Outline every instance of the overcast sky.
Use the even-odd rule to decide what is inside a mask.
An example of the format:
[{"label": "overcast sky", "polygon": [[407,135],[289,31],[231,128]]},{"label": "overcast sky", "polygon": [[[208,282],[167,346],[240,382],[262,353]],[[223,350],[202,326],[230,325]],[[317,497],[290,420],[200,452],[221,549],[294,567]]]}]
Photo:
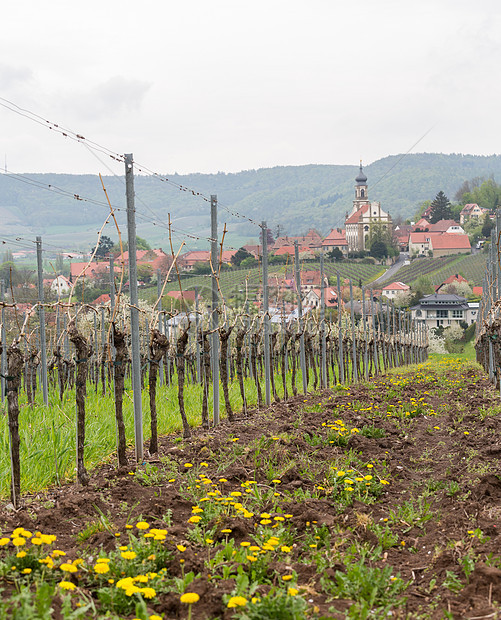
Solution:
[{"label": "overcast sky", "polygon": [[[413,152],[452,152],[491,154],[501,152],[500,0],[252,0],[162,0],[137,2],[110,0],[71,2],[67,0],[8,2],[0,23],[0,96],[77,132],[117,152],[133,152],[136,160],[161,173],[211,172],[314,163],[355,165],[361,157],[367,164],[384,156],[405,152],[431,128]],[[85,148],[0,106],[0,165],[14,172],[108,173],[108,169]],[[123,167],[106,158],[102,160],[120,175]]]}]

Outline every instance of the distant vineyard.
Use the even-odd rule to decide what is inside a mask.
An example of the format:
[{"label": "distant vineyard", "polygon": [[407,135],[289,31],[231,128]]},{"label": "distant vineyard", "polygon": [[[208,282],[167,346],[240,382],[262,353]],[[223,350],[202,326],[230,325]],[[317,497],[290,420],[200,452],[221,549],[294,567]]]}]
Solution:
[{"label": "distant vineyard", "polygon": [[474,286],[481,285],[486,266],[486,254],[471,255],[453,256],[437,258],[422,258],[413,260],[411,264],[399,270],[396,279],[407,284],[412,285],[421,276],[426,276],[430,280],[432,284],[439,284],[452,275],[459,274],[466,278]]},{"label": "distant vineyard", "polygon": [[[384,268],[378,265],[366,264],[351,262],[329,262],[325,261],[324,270],[331,284],[335,284],[338,272],[342,280],[348,278],[356,285],[361,281],[363,285],[367,285],[378,277],[384,272]],[[249,293],[257,291],[262,282],[262,272],[260,267],[249,269],[244,269],[233,271],[222,271],[220,275],[220,286],[223,296],[228,299],[245,293],[246,281]],[[197,286],[201,294],[208,297],[210,293],[210,275],[193,276],[184,274],[181,279],[183,290],[192,290]],[[275,266],[269,266],[269,273],[270,279],[275,274],[285,274],[286,265]],[[156,287],[143,290],[142,297],[148,300],[156,300]],[[168,283],[165,289],[165,293],[175,290],[179,290],[179,284],[176,277],[173,281]],[[320,270],[320,262],[303,263],[303,270]],[[288,273],[292,273],[293,267],[292,262],[287,268]]]},{"label": "distant vineyard", "polygon": [[486,270],[486,263],[487,255],[482,253],[474,255],[464,255],[459,257],[455,262],[446,265],[432,274],[431,279],[433,284],[439,284],[453,274],[459,274],[466,278],[471,285],[481,286]]},{"label": "distant vineyard", "polygon": [[406,284],[412,285],[420,276],[426,276],[432,279],[434,275],[434,273],[445,268],[449,265],[457,260],[457,256],[447,256],[449,257],[431,258],[419,258],[412,261],[410,265],[405,266],[399,270],[395,277],[395,279]]}]

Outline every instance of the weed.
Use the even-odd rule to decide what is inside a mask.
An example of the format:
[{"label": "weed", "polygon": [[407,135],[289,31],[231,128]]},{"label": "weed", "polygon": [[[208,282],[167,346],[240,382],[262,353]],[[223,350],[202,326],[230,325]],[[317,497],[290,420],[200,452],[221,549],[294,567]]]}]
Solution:
[{"label": "weed", "polygon": [[324,589],[337,598],[351,599],[360,604],[366,604],[369,608],[382,606],[390,604],[403,604],[404,600],[396,598],[405,589],[407,584],[398,575],[394,576],[392,567],[387,566],[382,569],[367,567],[363,559],[346,567],[346,572],[336,571],[334,581],[321,577],[321,582]]},{"label": "weed", "polygon": [[158,467],[149,463],[145,463],[142,467],[136,469],[135,477],[138,482],[144,486],[157,486],[161,484],[164,478],[162,472],[160,472]]},{"label": "weed", "polygon": [[385,438],[386,434],[385,430],[381,428],[374,425],[368,425],[360,428],[360,434],[368,438]]},{"label": "weed", "polygon": [[455,573],[451,571],[446,571],[446,577],[443,583],[443,586],[450,590],[450,591],[454,593],[458,593],[463,587],[462,583]]},{"label": "weed", "polygon": [[446,495],[450,497],[452,497],[457,494],[460,490],[461,486],[458,481],[454,480],[451,480],[448,485],[446,489]]},{"label": "weed", "polygon": [[394,533],[391,528],[387,525],[374,524],[368,528],[371,531],[377,536],[380,545],[383,550],[398,546],[399,539],[398,534]]},{"label": "weed", "polygon": [[409,532],[414,527],[422,528],[426,522],[433,518],[433,514],[431,511],[431,505],[420,497],[416,502],[412,499],[402,503],[396,510],[390,510],[389,519],[392,523],[400,523],[408,526],[402,531],[405,533]]}]

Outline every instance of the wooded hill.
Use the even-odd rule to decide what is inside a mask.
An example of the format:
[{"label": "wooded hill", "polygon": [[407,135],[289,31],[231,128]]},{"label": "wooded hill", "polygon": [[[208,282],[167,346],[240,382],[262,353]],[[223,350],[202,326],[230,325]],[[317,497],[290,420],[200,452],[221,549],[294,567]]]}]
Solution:
[{"label": "wooded hill", "polygon": [[[326,235],[331,228],[343,225],[345,212],[351,209],[358,166],[336,165],[307,165],[269,168],[232,173],[176,175],[167,176],[171,181],[207,195],[217,194],[220,204],[258,221],[265,219],[271,229],[280,224],[284,233],[299,234],[313,226]],[[370,199],[381,201],[383,208],[393,216],[411,217],[421,201],[433,199],[440,189],[452,200],[463,181],[478,177],[493,176],[496,181],[501,181],[501,155],[479,156],[455,154],[413,154],[405,156],[400,162],[401,155],[387,157],[363,167],[368,179]],[[95,242],[95,233],[107,215],[107,208],[71,198],[21,181],[8,175],[0,175],[0,234],[5,235],[41,234],[48,240],[88,250]],[[135,180],[138,233],[155,245],[168,246],[166,229],[152,224],[157,216],[164,225],[170,212],[176,227],[204,237],[210,234],[210,204],[201,198],[156,178],[138,175]],[[39,183],[103,202],[105,198],[98,177],[93,175],[25,174]],[[228,243],[236,247],[249,240],[257,238],[258,229],[248,221],[234,216],[220,208],[219,222],[227,222],[229,230]],[[119,177],[103,177],[112,204],[125,208],[125,185]],[[191,247],[206,247],[207,241],[191,242]],[[119,213],[119,220],[123,225],[126,213]],[[111,227],[106,232],[113,237],[117,237]]]}]

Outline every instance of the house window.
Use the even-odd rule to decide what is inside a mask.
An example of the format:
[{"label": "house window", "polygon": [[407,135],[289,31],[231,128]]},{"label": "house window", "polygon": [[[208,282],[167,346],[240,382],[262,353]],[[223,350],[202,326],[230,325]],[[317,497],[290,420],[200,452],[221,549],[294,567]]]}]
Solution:
[{"label": "house window", "polygon": [[463,317],[463,311],[461,310],[452,310],[452,318],[458,319],[462,319]]},{"label": "house window", "polygon": [[437,310],[437,318],[447,318],[448,316],[448,310],[438,309]]}]

